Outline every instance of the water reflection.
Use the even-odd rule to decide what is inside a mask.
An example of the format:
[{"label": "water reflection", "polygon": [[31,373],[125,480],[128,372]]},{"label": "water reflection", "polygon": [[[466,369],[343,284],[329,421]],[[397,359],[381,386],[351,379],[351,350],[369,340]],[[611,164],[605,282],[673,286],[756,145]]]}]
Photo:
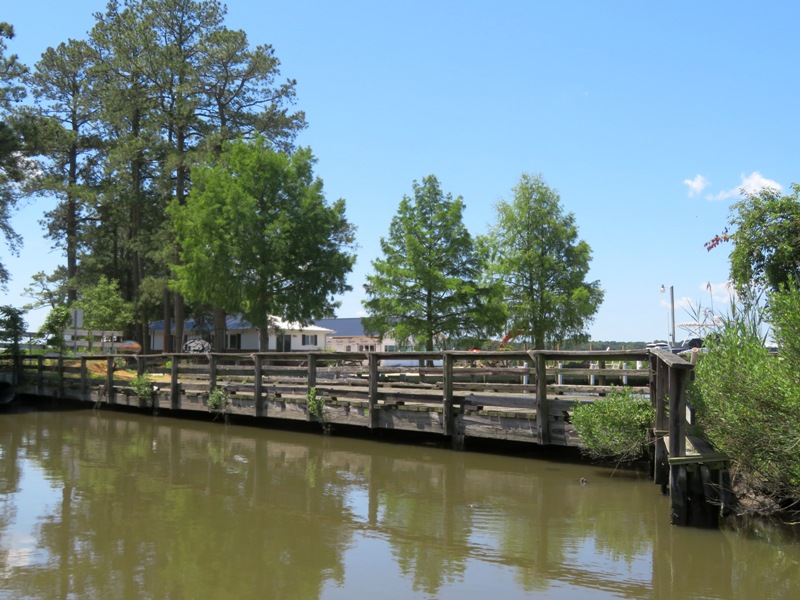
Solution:
[{"label": "water reflection", "polygon": [[378,595],[382,598],[485,598],[488,593],[508,598],[541,597],[707,598],[749,598],[770,589],[769,597],[795,597],[800,588],[799,545],[723,532],[671,528],[666,501],[648,481],[583,465],[222,425],[117,413],[80,410],[0,414],[0,564],[2,597],[61,598],[348,598]]}]

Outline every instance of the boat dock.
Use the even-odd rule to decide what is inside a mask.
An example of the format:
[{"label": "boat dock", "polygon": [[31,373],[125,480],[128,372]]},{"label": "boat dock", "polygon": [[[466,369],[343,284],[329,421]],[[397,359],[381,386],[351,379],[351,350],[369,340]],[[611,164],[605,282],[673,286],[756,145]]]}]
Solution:
[{"label": "boat dock", "polygon": [[16,393],[83,402],[98,406],[125,406],[147,411],[199,412],[250,417],[267,425],[273,420],[318,422],[325,431],[338,426],[406,431],[445,436],[458,450],[472,437],[546,445],[578,447],[582,445],[570,421],[576,404],[598,401],[615,386],[629,386],[635,393],[649,396],[657,412],[653,430],[653,481],[671,494],[671,523],[682,525],[715,526],[719,515],[730,508],[730,500],[726,458],[687,433],[694,414],[686,402],[686,387],[693,374],[693,364],[666,351],[538,351],[371,353],[316,352],[312,353],[195,354],[81,355],[75,357],[22,355],[15,365],[9,357],[0,361],[0,379],[14,384]]}]

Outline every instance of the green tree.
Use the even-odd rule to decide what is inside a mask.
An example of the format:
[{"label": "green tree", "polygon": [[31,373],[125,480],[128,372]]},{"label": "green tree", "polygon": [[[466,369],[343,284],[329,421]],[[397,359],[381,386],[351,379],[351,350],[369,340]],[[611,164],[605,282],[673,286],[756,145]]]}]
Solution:
[{"label": "green tree", "polygon": [[755,193],[745,193],[745,198],[731,206],[729,222],[730,234],[727,228],[722,235],[716,236],[706,244],[707,249],[712,249],[724,241],[732,241],[734,246],[730,256],[730,274],[740,296],[745,300],[757,298],[763,290],[777,291],[790,280],[800,280],[800,184],[792,184],[792,194],[783,195],[776,189],[764,188]]},{"label": "green tree", "polygon": [[47,345],[56,349],[60,354],[64,354],[65,348],[65,343],[64,332],[71,322],[72,319],[70,310],[66,305],[53,307],[48,314],[38,332],[39,335],[45,337]]},{"label": "green tree", "polygon": [[73,307],[84,310],[84,325],[87,329],[100,330],[124,330],[132,324],[134,314],[132,304],[124,300],[120,293],[118,282],[101,276],[96,284],[81,288],[79,297]]},{"label": "green tree", "polygon": [[286,107],[293,102],[295,81],[277,82],[279,62],[268,45],[250,49],[245,33],[223,27],[224,6],[216,0],[111,0],[91,31],[91,43],[98,53],[96,85],[100,119],[107,148],[106,181],[99,194],[91,228],[86,231],[87,253],[82,258],[81,269],[90,281],[102,274],[119,281],[124,298],[135,302],[139,321],[144,323],[160,303],[165,324],[165,346],[168,350],[173,317],[178,338],[183,324],[183,301],[180,294],[167,291],[169,268],[179,257],[166,208],[174,200],[183,203],[191,187],[190,166],[214,157],[225,140],[261,133],[277,147],[290,147],[296,133],[306,125],[303,112],[291,113]]},{"label": "green tree", "polygon": [[12,384],[16,384],[21,379],[22,373],[22,367],[20,359],[22,353],[21,346],[21,342],[26,333],[27,324],[24,318],[25,309],[21,309],[8,305],[0,306],[0,338],[6,342],[6,347],[4,353],[11,355],[13,361]]},{"label": "green tree", "polygon": [[66,268],[62,266],[58,266],[49,276],[44,271],[40,271],[34,274],[30,285],[23,290],[23,295],[34,299],[34,301],[23,306],[27,310],[32,310],[47,306],[53,307],[67,303],[67,287]]},{"label": "green tree", "polygon": [[101,146],[96,124],[97,108],[95,97],[95,85],[97,53],[87,42],[71,40],[44,52],[29,80],[32,93],[40,107],[41,114],[52,121],[42,173],[36,179],[34,191],[58,198],[57,207],[45,214],[49,237],[65,250],[68,302],[73,302],[77,296],[74,281],[77,273],[80,238],[87,211],[86,205],[91,203],[98,180],[98,151]]},{"label": "green tree", "polygon": [[364,304],[369,316],[364,320],[367,329],[403,342],[410,340],[429,351],[450,341],[478,335],[485,330],[497,330],[504,317],[498,301],[499,287],[482,283],[482,261],[471,236],[463,223],[463,200],[443,192],[436,177],[430,174],[419,183],[413,182],[414,198],[404,196],[390,226],[389,237],[380,239],[383,257],[372,261],[374,274],[368,276],[364,287],[368,297]]},{"label": "green tree", "polygon": [[266,348],[271,315],[302,322],[331,315],[336,304],[331,297],[348,290],[345,277],[353,267],[354,228],[345,218],[345,202],[341,199],[329,205],[324,198],[321,179],[313,177],[314,159],[309,149],[301,149],[290,155],[273,150],[268,140],[258,137],[251,142],[237,141],[224,144],[219,160],[192,168],[193,187],[185,204],[174,202],[171,208],[176,239],[181,251],[180,262],[174,266],[174,287],[192,301],[219,307],[229,312],[239,312],[261,332],[261,348]]},{"label": "green tree", "polygon": [[[16,55],[6,55],[6,41],[14,37],[13,27],[8,23],[0,22],[0,230],[11,252],[16,253],[22,240],[10,225],[11,212],[16,202],[16,185],[24,179],[24,164],[20,157],[23,146],[21,134],[8,117],[12,107],[24,98],[25,90],[21,83],[21,79],[27,71],[26,67],[19,62]],[[0,287],[4,287],[9,278],[9,273],[0,261]]]},{"label": "green tree", "polygon": [[497,206],[497,222],[491,229],[487,243],[491,247],[493,257],[492,272],[504,282],[510,319],[510,331],[518,330],[528,337],[535,349],[543,349],[548,345],[582,337],[586,325],[591,322],[604,296],[598,281],[587,281],[592,250],[587,242],[578,239],[578,231],[573,213],[563,213],[558,192],[547,186],[542,177],[524,174],[513,191],[514,199],[510,202],[501,201]]}]

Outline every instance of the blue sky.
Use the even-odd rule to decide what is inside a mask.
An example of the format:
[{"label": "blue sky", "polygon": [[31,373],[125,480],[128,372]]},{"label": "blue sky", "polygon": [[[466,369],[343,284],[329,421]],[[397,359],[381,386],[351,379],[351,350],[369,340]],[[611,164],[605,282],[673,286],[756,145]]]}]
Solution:
[{"label": "blue sky", "polygon": [[[560,193],[563,209],[575,214],[581,237],[594,249],[590,278],[599,280],[607,295],[588,331],[595,340],[649,340],[668,337],[670,295],[658,293],[661,285],[674,286],[677,322],[691,320],[684,307],[690,304],[724,312],[727,305],[728,246],[707,252],[702,244],[724,228],[740,187],[769,185],[786,190],[799,181],[797,140],[800,136],[796,69],[800,58],[794,27],[800,20],[800,4],[793,2],[651,2],[408,0],[402,2],[299,0],[283,2],[229,0],[227,26],[245,30],[252,45],[271,43],[282,63],[282,76],[297,79],[297,108],[305,110],[309,125],[298,141],[314,150],[328,199],[346,198],[348,219],[357,226],[358,261],[337,317],[362,316],[363,284],[403,195],[412,195],[412,181],[436,174],[445,192],[464,198],[466,226],[478,236],[495,220],[494,205],[508,199],[522,172],[539,174]],[[6,2],[0,18],[13,24],[17,35],[8,48],[31,66],[46,48],[71,38],[83,39],[106,2],[99,0]],[[26,243],[18,259],[0,247],[0,255],[13,274],[6,303],[22,305],[21,291],[37,270],[52,270],[63,258],[43,239],[38,221],[48,202],[39,200],[22,208],[13,222]],[[38,326],[45,314],[29,314],[29,325]]]}]

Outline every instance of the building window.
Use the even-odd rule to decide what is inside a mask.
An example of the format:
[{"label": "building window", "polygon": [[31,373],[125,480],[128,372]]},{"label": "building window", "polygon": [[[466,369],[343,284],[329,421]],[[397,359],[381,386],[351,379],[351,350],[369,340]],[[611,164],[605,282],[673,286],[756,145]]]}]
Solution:
[{"label": "building window", "polygon": [[345,350],[347,352],[351,352],[351,347],[352,349],[351,345],[346,345]]},{"label": "building window", "polygon": [[234,350],[241,350],[241,339],[242,337],[240,333],[235,334],[227,334],[227,348]]},{"label": "building window", "polygon": [[373,352],[376,350],[376,346],[373,344],[369,345],[359,345],[359,351],[366,352]]},{"label": "building window", "polygon": [[317,334],[310,335],[302,334],[302,346],[317,346]]},{"label": "building window", "polygon": [[278,334],[276,337],[276,350],[280,352],[291,352],[291,334]]},{"label": "building window", "polygon": [[389,352],[396,352],[397,350],[397,346],[395,345],[387,345],[384,347],[384,351]]}]

